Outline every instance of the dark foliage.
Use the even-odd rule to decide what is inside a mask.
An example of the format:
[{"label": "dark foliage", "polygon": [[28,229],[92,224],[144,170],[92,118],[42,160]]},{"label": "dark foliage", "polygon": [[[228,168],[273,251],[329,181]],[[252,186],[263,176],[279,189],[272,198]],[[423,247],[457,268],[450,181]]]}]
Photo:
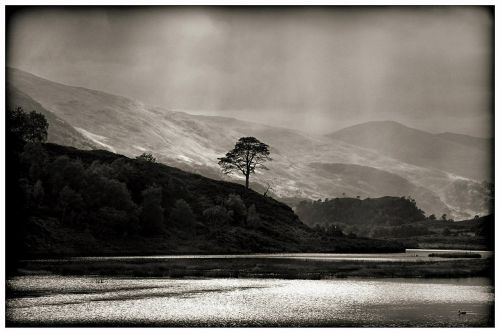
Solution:
[{"label": "dark foliage", "polygon": [[472,249],[481,250],[494,250],[494,225],[492,215],[483,217],[477,216],[470,220],[456,221],[447,218],[445,213],[439,220],[433,214],[426,218],[411,198],[383,197],[363,200],[351,198],[344,198],[320,200],[313,202],[304,201],[297,204],[296,212],[302,221],[309,225],[313,226],[317,234],[328,238],[328,227],[333,226],[349,237],[354,235],[400,242],[404,244],[406,248]]},{"label": "dark foliage", "polygon": [[135,158],[139,160],[141,161],[153,163],[156,163],[156,158],[150,153],[144,153],[140,155]]},{"label": "dark foliage", "polygon": [[141,192],[142,196],[141,213],[140,217],[141,223],[141,227],[144,234],[148,235],[152,235],[162,233],[167,228],[164,224],[164,210],[161,204],[162,202],[162,188],[154,185],[146,189]]},{"label": "dark foliage", "polygon": [[[348,232],[358,233],[364,235],[372,235],[373,229],[384,227],[388,230],[393,229],[407,223],[418,221],[425,219],[423,212],[416,205],[415,201],[410,198],[400,197],[383,197],[372,199],[370,198],[362,200],[357,198],[339,198],[314,201],[303,201],[298,204],[296,211],[301,220],[311,226],[318,224],[321,226],[326,227],[333,225]],[[411,233],[411,230],[402,229],[397,232],[406,232]]]},{"label": "dark foliage", "polygon": [[[34,179],[33,186],[29,186],[29,177],[33,183],[33,178],[38,176],[39,168],[43,169],[44,153],[36,148],[35,144],[45,141],[47,137],[48,123],[42,115],[33,111],[28,114],[19,107],[15,109],[8,109],[6,114],[6,191],[8,195],[6,199],[6,221],[5,230],[7,235],[6,240],[6,267],[9,274],[17,265],[19,260],[25,252],[26,229],[32,207],[30,201],[39,202],[42,196],[41,182],[36,185],[38,180]],[[34,161],[28,169],[22,172],[22,165],[27,159]],[[21,153],[26,146],[25,155]]]},{"label": "dark foliage", "polygon": [[263,196],[238,184],[212,180],[157,163],[152,164],[103,151],[86,151],[50,144],[45,144],[37,147],[45,153],[45,158],[33,159],[34,163],[42,163],[42,173],[35,179],[29,176],[31,165],[29,158],[22,163],[20,177],[23,181],[22,193],[30,204],[27,229],[30,236],[24,243],[29,247],[28,256],[64,254],[127,254],[197,252],[202,253],[305,251],[323,252],[332,251],[352,251],[356,252],[373,251],[399,251],[403,248],[397,243],[376,242],[368,239],[348,239],[340,233],[330,233],[331,237],[323,238],[301,222],[289,207],[271,198]]},{"label": "dark foliage", "polygon": [[15,108],[17,109],[7,111],[7,125],[12,135],[16,136],[24,142],[44,142],[47,140],[48,130],[48,123],[43,115],[34,111],[27,113],[20,107]]}]

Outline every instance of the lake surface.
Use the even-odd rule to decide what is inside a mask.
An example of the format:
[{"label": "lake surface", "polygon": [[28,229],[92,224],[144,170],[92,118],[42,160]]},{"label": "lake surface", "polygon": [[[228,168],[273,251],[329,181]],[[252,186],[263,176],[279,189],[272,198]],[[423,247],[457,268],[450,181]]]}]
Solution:
[{"label": "lake surface", "polygon": [[[492,326],[494,291],[490,280],[482,278],[454,279],[355,279],[311,280],[249,279],[172,279],[114,278],[82,277],[46,275],[17,276],[7,281],[8,293],[6,312],[8,325],[25,325],[48,326],[53,325],[196,326],[404,326],[428,327],[433,326]],[[459,315],[458,310],[466,311],[466,315]]]},{"label": "lake surface", "polygon": [[405,262],[422,261],[464,260],[464,258],[452,258],[428,257],[432,253],[456,253],[479,254],[483,258],[488,258],[493,256],[493,251],[459,250],[444,250],[422,249],[407,249],[406,252],[398,253],[297,253],[253,254],[234,254],[208,255],[204,254],[194,255],[164,255],[142,256],[110,256],[88,257],[74,257],[59,259],[42,259],[33,261],[53,262],[55,263],[72,261],[76,262],[81,261],[87,262],[98,261],[104,261],[135,260],[139,261],[148,260],[167,260],[190,259],[230,259],[273,258],[305,260],[344,261],[375,261],[380,262],[401,261]]}]

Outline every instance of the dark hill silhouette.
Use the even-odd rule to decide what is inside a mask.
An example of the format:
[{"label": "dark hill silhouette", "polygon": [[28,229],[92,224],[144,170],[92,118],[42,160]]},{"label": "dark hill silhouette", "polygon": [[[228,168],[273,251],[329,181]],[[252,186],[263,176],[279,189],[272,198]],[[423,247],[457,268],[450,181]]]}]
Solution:
[{"label": "dark hill silhouette", "polygon": [[382,197],[380,198],[369,198],[365,199],[349,198],[341,198],[327,199],[324,201],[304,201],[299,204],[296,209],[296,213],[301,219],[305,223],[311,226],[318,224],[324,226],[335,225],[352,226],[363,232],[364,229],[374,226],[395,226],[410,222],[420,221],[425,219],[423,213],[416,205],[415,200],[403,197]]},{"label": "dark hill silhouette", "polygon": [[[73,255],[199,253],[297,252],[353,252],[402,251],[402,246],[398,243],[333,235],[325,239],[303,224],[289,207],[271,198],[263,196],[238,184],[210,179],[158,163],[148,162],[101,150],[83,150],[52,144],[44,144],[42,150],[32,149],[22,157],[21,177],[29,203],[27,211],[29,216],[24,241],[24,256],[30,257],[60,255]],[[33,172],[35,164],[40,172]],[[36,158],[45,154],[45,158]]]}]

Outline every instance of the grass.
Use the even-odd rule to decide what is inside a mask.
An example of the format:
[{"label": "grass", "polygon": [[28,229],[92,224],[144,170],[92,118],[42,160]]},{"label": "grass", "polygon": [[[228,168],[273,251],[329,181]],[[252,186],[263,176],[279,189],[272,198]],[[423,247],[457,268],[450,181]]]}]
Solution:
[{"label": "grass", "polygon": [[164,260],[159,259],[137,260],[132,259],[88,262],[76,262],[24,261],[17,274],[44,274],[48,273],[64,275],[80,275],[182,278],[187,277],[226,278],[270,278],[293,279],[318,279],[360,277],[371,277],[382,278],[386,277],[407,278],[451,278],[480,276],[485,277],[493,277],[493,259],[475,259],[435,261],[395,262],[349,261],[324,261],[298,260],[286,258],[271,258],[201,259],[188,259]]}]

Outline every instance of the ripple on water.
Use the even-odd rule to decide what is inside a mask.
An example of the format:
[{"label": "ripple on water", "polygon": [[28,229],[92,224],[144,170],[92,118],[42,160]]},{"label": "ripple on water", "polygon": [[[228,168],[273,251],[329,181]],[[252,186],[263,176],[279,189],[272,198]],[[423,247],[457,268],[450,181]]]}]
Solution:
[{"label": "ripple on water", "polygon": [[[8,289],[11,296],[7,301],[7,317],[10,323],[36,323],[40,325],[54,323],[73,323],[85,325],[112,323],[130,324],[242,326],[251,325],[271,326],[275,325],[380,326],[483,326],[488,324],[492,313],[493,289],[485,280],[475,279],[473,284],[468,280],[366,279],[312,280],[248,279],[129,279],[109,278],[100,283],[92,277],[24,276],[8,280]],[[458,309],[468,311],[467,316],[457,316]]]}]

